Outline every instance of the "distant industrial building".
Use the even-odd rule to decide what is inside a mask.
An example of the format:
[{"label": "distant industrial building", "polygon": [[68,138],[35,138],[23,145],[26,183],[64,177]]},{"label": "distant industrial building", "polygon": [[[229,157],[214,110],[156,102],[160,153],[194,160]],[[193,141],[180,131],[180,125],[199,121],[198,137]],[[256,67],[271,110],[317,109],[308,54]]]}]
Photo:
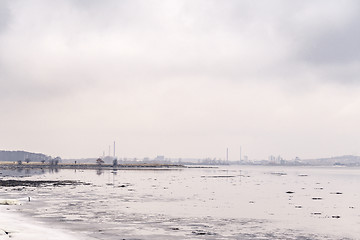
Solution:
[{"label": "distant industrial building", "polygon": [[4,151],[0,150],[0,161],[13,162],[21,161],[25,161],[27,160],[33,162],[37,162],[46,161],[50,159],[51,157],[44,154],[38,153],[34,153],[23,151]]}]

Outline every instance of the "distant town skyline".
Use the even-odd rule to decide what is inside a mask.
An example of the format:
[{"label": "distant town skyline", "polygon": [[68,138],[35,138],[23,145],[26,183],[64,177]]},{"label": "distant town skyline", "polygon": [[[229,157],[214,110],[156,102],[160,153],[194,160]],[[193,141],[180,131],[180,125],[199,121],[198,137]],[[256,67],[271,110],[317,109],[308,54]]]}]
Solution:
[{"label": "distant town skyline", "polygon": [[325,157],[347,155],[360,155],[360,65],[360,2],[355,0],[337,1],[333,0],[297,1],[274,0],[268,1],[171,0],[165,1],[123,0],[87,1],[79,0],[45,1],[4,0],[0,2],[0,111],[0,150],[21,150],[68,158],[101,156],[116,140],[116,155],[120,157],[132,156],[147,157],[157,156],[206,158],[213,157],[225,159],[228,147],[230,161],[239,159],[240,146],[249,159],[267,159],[271,155],[281,155],[284,159]]}]

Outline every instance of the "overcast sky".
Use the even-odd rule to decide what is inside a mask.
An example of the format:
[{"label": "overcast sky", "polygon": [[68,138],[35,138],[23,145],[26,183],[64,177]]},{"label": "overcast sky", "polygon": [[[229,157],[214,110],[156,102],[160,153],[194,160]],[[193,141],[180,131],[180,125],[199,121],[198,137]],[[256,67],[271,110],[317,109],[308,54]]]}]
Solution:
[{"label": "overcast sky", "polygon": [[154,157],[159,154],[168,157],[225,158],[227,146],[231,160],[239,160],[239,145],[250,159],[267,159],[269,155],[280,155],[288,159],[324,157],[347,154],[360,154],[360,1],[316,0],[289,1],[285,0],[244,1],[238,0],[142,0],[101,0],[0,0],[0,150],[23,150],[68,158],[95,157],[102,155],[116,140],[118,157]]}]

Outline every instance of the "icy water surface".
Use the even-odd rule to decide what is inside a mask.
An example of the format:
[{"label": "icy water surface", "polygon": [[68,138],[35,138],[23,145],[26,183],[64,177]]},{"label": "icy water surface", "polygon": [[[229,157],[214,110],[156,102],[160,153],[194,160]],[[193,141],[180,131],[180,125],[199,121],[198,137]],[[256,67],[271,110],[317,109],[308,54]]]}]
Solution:
[{"label": "icy water surface", "polygon": [[[38,180],[79,180],[90,185],[76,185],[18,188],[20,187],[0,187],[1,198],[24,198],[23,205],[17,208],[22,212],[47,223],[77,232],[81,235],[99,239],[252,239],[360,239],[360,168],[330,168],[241,166],[227,166],[216,168],[167,169],[102,171],[98,170],[59,170],[22,178]],[[28,196],[32,199],[31,203],[25,201]]]}]

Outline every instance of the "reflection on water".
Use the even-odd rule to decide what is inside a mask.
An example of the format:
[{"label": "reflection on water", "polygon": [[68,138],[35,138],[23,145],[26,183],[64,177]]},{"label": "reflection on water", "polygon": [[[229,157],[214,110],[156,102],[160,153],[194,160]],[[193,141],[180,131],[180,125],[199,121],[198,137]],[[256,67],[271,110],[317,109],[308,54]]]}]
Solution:
[{"label": "reflection on water", "polygon": [[[89,185],[34,188],[26,188],[20,192],[7,189],[7,194],[18,197],[32,196],[33,202],[22,205],[22,211],[42,219],[99,239],[217,239],[345,239],[360,239],[360,231],[357,227],[360,223],[360,191],[358,187],[360,179],[360,170],[356,168],[315,168],[293,167],[223,167],[219,168],[170,170],[66,170],[47,172],[41,175],[31,175],[28,179],[69,180],[78,180],[92,184]],[[4,192],[2,188],[0,194]]]},{"label": "reflection on water", "polygon": [[55,171],[54,169],[41,169],[27,168],[23,168],[19,167],[21,168],[11,169],[0,169],[0,177],[29,177],[35,175],[41,175],[47,172],[57,172],[60,170]]},{"label": "reflection on water", "polygon": [[99,168],[99,169],[96,170],[96,174],[98,175],[102,175],[104,172],[104,170],[103,170]]}]

